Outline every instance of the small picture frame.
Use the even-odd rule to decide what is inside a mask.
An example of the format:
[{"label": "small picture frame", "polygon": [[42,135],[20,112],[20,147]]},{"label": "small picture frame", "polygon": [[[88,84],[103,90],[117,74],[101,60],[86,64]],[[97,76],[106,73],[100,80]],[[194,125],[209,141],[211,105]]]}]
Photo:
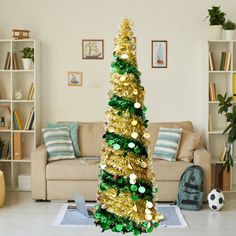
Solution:
[{"label": "small picture frame", "polygon": [[104,40],[100,39],[86,39],[82,40],[82,59],[104,59]]},{"label": "small picture frame", "polygon": [[83,80],[83,73],[81,72],[75,71],[77,72],[73,71],[69,71],[71,72],[68,72],[68,86],[82,86]]},{"label": "small picture frame", "polygon": [[152,68],[167,68],[168,60],[167,62],[168,57],[168,53],[167,55],[168,49],[168,44],[167,40],[152,40],[152,47],[151,45],[152,53]]}]

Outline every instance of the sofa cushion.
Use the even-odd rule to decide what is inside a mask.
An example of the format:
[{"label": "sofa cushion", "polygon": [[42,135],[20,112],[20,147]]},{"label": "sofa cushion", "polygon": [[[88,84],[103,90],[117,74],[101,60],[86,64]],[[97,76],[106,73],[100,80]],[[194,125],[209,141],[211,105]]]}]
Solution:
[{"label": "sofa cushion", "polygon": [[48,156],[48,162],[52,161],[64,159],[72,159],[76,158],[74,152],[72,141],[70,136],[70,132],[69,128],[65,127],[62,127],[58,128],[47,128],[43,129],[43,133],[46,147],[47,148]]},{"label": "sofa cushion", "polygon": [[96,162],[92,163],[88,164],[89,163],[85,163],[80,159],[76,159],[72,160],[63,160],[56,162],[52,162],[47,165],[46,170],[46,178],[49,180],[97,180],[98,178],[98,164],[100,163]]},{"label": "sofa cushion", "polygon": [[170,180],[175,181],[179,181],[181,177],[181,176],[186,168],[193,165],[193,163],[189,163],[181,161],[171,162],[163,160],[153,159],[153,167],[154,173],[156,177],[155,177],[157,181],[168,181]]},{"label": "sofa cushion", "polygon": [[201,134],[187,131],[183,129],[181,141],[177,157],[176,159],[188,162],[192,162],[193,158],[193,154],[194,150],[195,150],[201,146],[202,140]]},{"label": "sofa cushion", "polygon": [[170,128],[165,128],[161,127],[159,130],[157,142],[154,148],[154,158],[157,158],[166,160],[170,161],[174,161],[176,160],[176,156],[178,151],[182,133],[182,129]]},{"label": "sofa cushion", "polygon": [[78,139],[80,150],[80,155],[83,156],[99,156],[101,155],[102,143],[103,141],[102,136],[103,136],[105,132],[104,129],[104,124],[101,122],[96,122],[98,123],[92,122],[94,123],[80,123],[78,130]]},{"label": "sofa cushion", "polygon": [[80,154],[78,140],[78,129],[79,123],[77,122],[60,122],[58,123],[50,123],[48,124],[48,128],[55,128],[62,127],[66,127],[70,129],[70,134],[74,150],[76,156],[78,157]]},{"label": "sofa cushion", "polygon": [[154,147],[156,143],[157,139],[157,135],[160,127],[173,128],[180,128],[190,131],[188,132],[193,132],[193,126],[191,121],[184,121],[182,122],[177,122],[159,123],[149,123],[147,129],[150,134],[150,141],[149,150],[151,155],[153,155],[154,149]]}]

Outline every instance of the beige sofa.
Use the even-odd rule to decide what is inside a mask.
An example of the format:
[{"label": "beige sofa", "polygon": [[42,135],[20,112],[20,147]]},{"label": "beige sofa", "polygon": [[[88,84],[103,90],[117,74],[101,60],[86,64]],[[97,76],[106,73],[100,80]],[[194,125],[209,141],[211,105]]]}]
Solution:
[{"label": "beige sofa", "polygon": [[[84,196],[86,200],[91,201],[96,200],[96,193],[98,186],[98,162],[84,161],[85,157],[93,157],[100,156],[101,145],[104,132],[103,123],[80,123],[78,131],[78,137],[81,155],[84,158],[80,158],[72,160],[62,160],[49,163],[47,161],[47,152],[44,144],[40,146],[32,152],[32,169],[31,173],[32,177],[32,197],[36,200],[73,200],[74,196],[74,193],[79,192]],[[156,183],[159,189],[158,196],[158,201],[176,201],[177,197],[179,180],[182,174],[187,167],[195,164],[199,165],[203,168],[205,177],[204,190],[206,195],[210,191],[211,161],[211,155],[202,147],[194,151],[193,158],[193,162],[189,163],[181,161],[171,162],[163,160],[153,160],[153,167],[156,178]],[[150,123],[148,129],[151,135],[151,143],[149,149],[152,154],[157,137],[158,131],[160,127],[178,127],[183,128],[189,131],[193,131],[192,123],[188,121],[184,122],[170,123]]]}]

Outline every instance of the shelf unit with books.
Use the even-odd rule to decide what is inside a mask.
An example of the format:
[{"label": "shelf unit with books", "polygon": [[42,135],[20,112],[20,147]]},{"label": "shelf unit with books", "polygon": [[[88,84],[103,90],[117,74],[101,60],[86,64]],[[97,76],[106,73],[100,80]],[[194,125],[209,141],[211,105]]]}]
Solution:
[{"label": "shelf unit with books", "polygon": [[[209,95],[207,99],[208,99],[208,106],[207,139],[207,146],[209,151],[212,155],[212,173],[211,184],[212,188],[216,187],[220,187],[223,191],[230,192],[236,192],[236,167],[231,168],[229,175],[223,169],[224,160],[221,159],[224,155],[225,147],[227,140],[227,134],[222,134],[227,125],[226,119],[223,114],[218,114],[219,104],[217,100],[217,94],[223,94],[223,95],[227,92],[228,95],[233,95],[235,90],[235,99],[234,104],[236,100],[236,40],[214,40],[212,41],[208,41],[208,91]],[[234,163],[236,163],[236,143],[232,149],[234,159],[235,159]]]},{"label": "shelf unit with books", "polygon": [[[0,137],[4,142],[4,148],[3,153],[0,157],[0,169],[4,171],[7,190],[23,190],[19,188],[18,179],[19,176],[30,176],[31,161],[30,156],[32,150],[38,146],[40,141],[40,122],[38,114],[39,114],[39,72],[40,66],[39,41],[32,39],[17,40],[11,39],[0,40],[0,114],[1,112],[1,106],[8,106],[10,110],[10,124],[8,130],[5,127],[1,128],[1,121],[0,124]],[[30,70],[25,70],[24,71],[20,51],[25,47],[30,47],[34,48],[34,62]],[[15,96],[16,90],[20,90],[21,94],[20,98]]]}]

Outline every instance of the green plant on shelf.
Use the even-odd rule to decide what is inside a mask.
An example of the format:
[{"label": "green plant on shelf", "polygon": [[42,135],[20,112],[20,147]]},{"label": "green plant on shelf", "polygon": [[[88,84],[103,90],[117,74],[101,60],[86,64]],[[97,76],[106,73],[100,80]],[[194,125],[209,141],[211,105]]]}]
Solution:
[{"label": "green plant on shelf", "polygon": [[[220,114],[224,114],[228,125],[227,126],[223,132],[223,134],[228,133],[226,148],[226,151],[224,159],[225,160],[224,164],[224,168],[227,168],[228,173],[230,171],[230,167],[233,167],[234,161],[233,162],[232,151],[232,146],[236,139],[236,105],[232,105],[234,104],[232,103],[233,97],[231,96],[227,96],[227,94],[226,92],[224,96],[220,94],[217,95],[217,98],[219,102],[219,108],[218,113]],[[228,110],[232,107],[232,109]]]},{"label": "green plant on shelf", "polygon": [[33,63],[34,61],[34,48],[28,47],[23,48],[20,52],[22,53],[22,58],[25,58],[32,59]]},{"label": "green plant on shelf", "polygon": [[223,25],[223,29],[226,30],[235,30],[236,26],[236,24],[233,22],[229,20],[227,20]]},{"label": "green plant on shelf", "polygon": [[208,16],[205,18],[209,18],[209,21],[210,25],[223,25],[225,22],[225,16],[226,14],[220,10],[220,6],[212,6],[212,8],[210,9],[208,9]]}]

